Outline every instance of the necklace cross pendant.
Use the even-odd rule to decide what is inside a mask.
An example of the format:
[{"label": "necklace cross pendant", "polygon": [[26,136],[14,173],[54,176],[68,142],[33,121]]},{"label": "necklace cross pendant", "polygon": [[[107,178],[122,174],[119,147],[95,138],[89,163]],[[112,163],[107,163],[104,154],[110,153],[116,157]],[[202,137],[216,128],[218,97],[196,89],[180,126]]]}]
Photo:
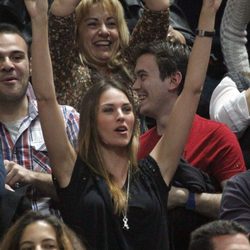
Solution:
[{"label": "necklace cross pendant", "polygon": [[128,219],[125,215],[123,218],[123,229],[129,230]]}]

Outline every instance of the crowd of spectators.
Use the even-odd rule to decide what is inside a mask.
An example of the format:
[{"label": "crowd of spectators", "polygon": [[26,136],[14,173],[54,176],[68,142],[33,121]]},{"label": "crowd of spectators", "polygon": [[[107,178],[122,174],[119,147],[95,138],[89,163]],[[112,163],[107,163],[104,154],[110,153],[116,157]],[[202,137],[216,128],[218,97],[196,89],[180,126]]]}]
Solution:
[{"label": "crowd of spectators", "polygon": [[39,246],[45,249],[49,246],[53,249],[122,249],[126,250],[153,249],[186,250],[205,249],[230,249],[231,243],[249,250],[250,186],[250,71],[248,51],[248,29],[250,5],[248,0],[170,0],[48,0],[0,1],[0,223],[0,249],[8,250]]}]

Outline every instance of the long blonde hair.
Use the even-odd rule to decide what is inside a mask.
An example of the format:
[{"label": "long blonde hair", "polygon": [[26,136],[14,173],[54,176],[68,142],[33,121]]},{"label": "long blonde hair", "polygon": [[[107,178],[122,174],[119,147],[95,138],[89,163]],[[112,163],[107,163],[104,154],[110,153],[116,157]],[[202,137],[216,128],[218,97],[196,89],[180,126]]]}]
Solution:
[{"label": "long blonde hair", "polygon": [[[76,8],[76,35],[77,35],[76,39],[78,43],[79,49],[83,48],[79,39],[78,32],[79,34],[79,28],[82,21],[87,15],[88,14],[90,9],[94,4],[98,4],[99,5],[104,9],[108,10],[108,12],[113,14],[117,20],[119,37],[119,45],[116,52],[110,60],[107,65],[108,67],[112,68],[117,65],[120,65],[121,63],[119,59],[120,57],[120,51],[124,49],[128,46],[129,40],[129,32],[127,24],[125,19],[124,12],[123,8],[119,0],[82,0],[78,5]],[[86,51],[81,51],[80,54],[81,60],[85,63],[92,66],[95,66],[92,59],[90,54]]]},{"label": "long blonde hair", "polygon": [[[80,128],[78,141],[79,143],[79,154],[81,158],[85,161],[93,172],[98,175],[104,178],[107,184],[112,198],[114,202],[114,211],[118,213],[122,212],[125,206],[126,201],[126,197],[123,191],[116,185],[114,183],[111,176],[108,172],[103,161],[100,146],[101,144],[97,128],[97,114],[98,110],[99,100],[102,94],[107,90],[111,88],[117,89],[123,92],[128,98],[130,102],[134,108],[133,98],[130,93],[125,86],[113,80],[105,78],[96,79],[95,84],[91,88],[85,95],[82,101],[81,109],[80,114]],[[136,172],[137,166],[137,160],[138,142],[139,132],[138,119],[135,119],[135,122],[131,140],[127,146],[128,159],[131,165],[130,168],[132,173]],[[135,115],[135,109],[134,112]]]}]

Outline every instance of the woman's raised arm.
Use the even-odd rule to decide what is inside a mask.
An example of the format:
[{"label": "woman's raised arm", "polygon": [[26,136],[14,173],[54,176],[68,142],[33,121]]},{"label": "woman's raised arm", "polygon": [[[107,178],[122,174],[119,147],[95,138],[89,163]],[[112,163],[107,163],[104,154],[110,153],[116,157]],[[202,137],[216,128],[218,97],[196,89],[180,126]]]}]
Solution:
[{"label": "woman's raised arm", "polygon": [[76,157],[76,154],[67,137],[65,125],[63,117],[57,101],[53,81],[53,77],[48,41],[48,18],[47,14],[48,10],[48,0],[25,0],[26,6],[31,18],[32,30],[32,43],[31,47],[32,63],[32,82],[38,105],[39,117],[52,168],[53,174],[57,179],[61,187],[65,186],[69,183],[73,169]]}]

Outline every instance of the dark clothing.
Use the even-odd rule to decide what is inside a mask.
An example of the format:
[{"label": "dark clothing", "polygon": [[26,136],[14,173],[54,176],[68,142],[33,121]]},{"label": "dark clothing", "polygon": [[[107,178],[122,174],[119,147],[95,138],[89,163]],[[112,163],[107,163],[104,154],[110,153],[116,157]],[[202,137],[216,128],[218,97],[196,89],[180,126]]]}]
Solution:
[{"label": "dark clothing", "polygon": [[62,205],[62,214],[64,221],[87,241],[88,249],[113,250],[117,249],[122,250],[168,250],[167,211],[167,201],[169,189],[162,177],[157,164],[150,156],[139,162],[139,170],[131,176],[129,197],[128,214],[128,220],[129,230],[123,229],[122,215],[120,216],[114,214],[113,204],[106,183],[102,178],[97,176],[88,168],[87,164],[78,157],[75,165],[70,183],[66,188],[58,188],[58,192]]},{"label": "dark clothing", "polygon": [[235,176],[228,180],[224,189],[221,204],[220,218],[223,219],[236,221],[241,224],[247,228],[248,232],[250,232],[250,169],[244,173],[239,174]]},{"label": "dark clothing", "polygon": [[119,0],[121,3],[123,7],[125,15],[125,18],[130,32],[131,34],[136,24],[142,14],[143,8],[143,3],[139,0]]},{"label": "dark clothing", "polygon": [[0,239],[7,231],[14,222],[18,219],[26,212],[32,209],[31,204],[29,200],[26,195],[26,193],[28,186],[24,186],[20,188],[15,190],[15,192],[10,191],[6,189],[5,188],[3,193],[0,197]]},{"label": "dark clothing", "polygon": [[171,246],[171,250],[188,250],[190,239],[191,232],[198,228],[199,227],[207,223],[212,221],[213,219],[205,216],[194,211],[185,209],[185,207],[177,207],[168,211],[168,225],[170,242]]}]

